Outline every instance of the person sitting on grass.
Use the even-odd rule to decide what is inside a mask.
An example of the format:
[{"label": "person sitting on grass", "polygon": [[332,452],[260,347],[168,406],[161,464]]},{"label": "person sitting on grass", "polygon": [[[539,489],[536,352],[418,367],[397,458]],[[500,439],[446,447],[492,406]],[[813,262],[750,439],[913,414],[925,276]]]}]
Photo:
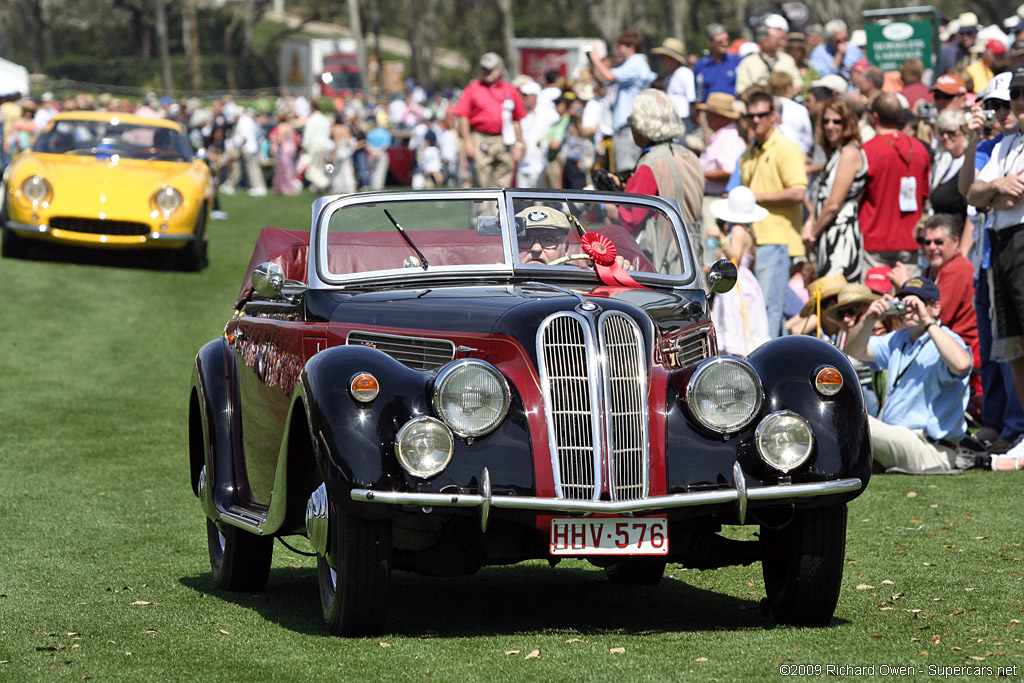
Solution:
[{"label": "person sitting on grass", "polygon": [[965,412],[969,398],[968,385],[972,359],[968,346],[959,336],[939,321],[941,306],[939,288],[929,278],[915,277],[906,281],[895,297],[905,305],[905,327],[882,336],[872,336],[873,327],[895,303],[894,297],[886,294],[870,303],[859,323],[850,332],[845,352],[877,370],[887,370],[885,403],[878,418],[868,416],[874,461],[886,470],[911,474],[946,473],[956,469],[959,442],[966,432]]}]

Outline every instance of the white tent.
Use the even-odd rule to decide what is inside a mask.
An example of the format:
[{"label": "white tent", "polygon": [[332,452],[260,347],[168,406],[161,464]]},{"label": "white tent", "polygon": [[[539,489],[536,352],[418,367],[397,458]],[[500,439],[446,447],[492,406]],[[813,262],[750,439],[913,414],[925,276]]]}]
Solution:
[{"label": "white tent", "polygon": [[28,95],[30,91],[29,86],[29,71],[24,67],[4,59],[0,58],[0,97],[7,95],[18,93],[22,95]]}]

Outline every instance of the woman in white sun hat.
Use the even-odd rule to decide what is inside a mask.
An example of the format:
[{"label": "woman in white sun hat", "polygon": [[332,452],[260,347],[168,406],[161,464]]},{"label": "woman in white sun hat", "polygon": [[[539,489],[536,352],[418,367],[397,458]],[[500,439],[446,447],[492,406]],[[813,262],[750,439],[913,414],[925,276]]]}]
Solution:
[{"label": "woman in white sun hat", "polygon": [[712,319],[715,326],[720,352],[745,357],[758,346],[769,339],[767,315],[763,293],[752,271],[756,250],[750,224],[764,219],[769,211],[756,203],[753,192],[745,186],[737,186],[728,193],[727,198],[714,201],[709,208],[725,238],[723,254],[737,265],[738,275],[736,287],[728,293],[716,295],[712,310]]}]

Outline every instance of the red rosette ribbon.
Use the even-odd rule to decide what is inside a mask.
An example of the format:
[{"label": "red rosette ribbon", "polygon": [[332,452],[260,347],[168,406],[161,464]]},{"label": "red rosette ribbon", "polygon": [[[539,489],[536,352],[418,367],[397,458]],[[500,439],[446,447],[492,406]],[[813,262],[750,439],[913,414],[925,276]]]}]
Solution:
[{"label": "red rosette ribbon", "polygon": [[645,288],[644,286],[635,281],[621,265],[616,262],[617,250],[613,242],[606,235],[588,231],[581,236],[581,245],[584,252],[594,263],[596,271],[600,278],[606,285]]}]

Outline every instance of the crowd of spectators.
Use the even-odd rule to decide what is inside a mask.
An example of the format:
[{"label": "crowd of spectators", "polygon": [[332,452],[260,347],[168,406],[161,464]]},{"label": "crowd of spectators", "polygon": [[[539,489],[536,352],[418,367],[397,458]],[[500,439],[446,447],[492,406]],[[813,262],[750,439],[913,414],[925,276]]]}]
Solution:
[{"label": "crowd of spectators", "polygon": [[[366,93],[320,102],[283,92],[275,99],[241,107],[229,95],[210,102],[147,97],[139,104],[107,95],[4,102],[2,161],[26,147],[57,110],[101,109],[172,118],[185,126],[195,146],[205,148],[225,194],[244,186],[249,194],[344,193],[385,187],[396,146],[412,153],[412,187],[506,186],[580,189],[604,179],[600,187],[673,197],[683,207],[694,251],[705,266],[725,255],[742,265],[744,316],[719,315],[721,346],[748,354],[763,340],[790,334],[815,334],[843,347],[852,336],[862,360],[899,358],[865,342],[860,326],[867,323],[879,334],[892,334],[900,318],[881,316],[875,303],[908,292],[913,343],[950,339],[970,352],[973,380],[963,377],[963,405],[982,425],[986,442],[1003,451],[1024,436],[1024,255],[1024,183],[1018,173],[1024,165],[1024,5],[1020,16],[986,27],[969,10],[943,25],[935,69],[914,58],[887,73],[867,59],[865,30],[851,30],[842,20],[793,27],[782,14],[765,15],[748,40],[732,36],[721,23],[705,27],[706,53],[696,56],[675,36],[652,48],[633,30],[622,31],[609,50],[601,41],[584,48],[584,61],[567,71],[551,70],[536,78],[508,73],[500,55],[484,54],[476,77],[461,90],[427,91],[410,83],[407,94],[376,98]],[[885,397],[895,386],[876,363],[864,377],[869,409],[887,418]],[[965,432],[957,425],[919,435],[941,442]],[[722,220],[724,214],[758,219]],[[1024,444],[1009,450],[1024,457]]]}]

